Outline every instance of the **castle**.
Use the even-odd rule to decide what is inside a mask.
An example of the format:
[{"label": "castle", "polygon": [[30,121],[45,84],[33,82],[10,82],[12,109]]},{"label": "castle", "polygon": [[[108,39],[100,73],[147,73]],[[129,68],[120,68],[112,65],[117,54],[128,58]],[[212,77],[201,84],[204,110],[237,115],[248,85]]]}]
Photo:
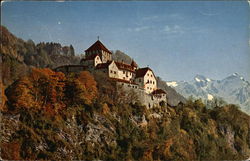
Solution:
[{"label": "castle", "polygon": [[105,74],[112,80],[113,80],[123,87],[126,90],[132,90],[136,92],[139,96],[140,101],[149,108],[155,105],[159,105],[159,103],[163,101],[166,102],[166,95],[165,91],[157,88],[157,81],[153,71],[148,67],[142,68],[138,68],[138,66],[134,60],[132,60],[131,64],[127,64],[123,62],[118,62],[113,60],[112,56],[112,52],[107,49],[101,42],[98,40],[85,51],[85,58],[81,60],[80,65],[67,65],[58,67],[54,70],[59,71],[66,73],[73,72],[78,72],[83,70],[87,70],[92,73],[97,72],[101,72]]}]

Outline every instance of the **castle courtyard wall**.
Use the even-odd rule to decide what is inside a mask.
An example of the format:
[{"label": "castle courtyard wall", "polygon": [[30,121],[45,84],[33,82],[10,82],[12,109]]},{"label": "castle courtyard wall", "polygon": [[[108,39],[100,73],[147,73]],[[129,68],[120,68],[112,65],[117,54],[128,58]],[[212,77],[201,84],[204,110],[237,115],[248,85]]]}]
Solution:
[{"label": "castle courtyard wall", "polygon": [[[117,82],[117,86],[126,92],[126,93],[131,94],[136,94],[137,98],[138,96],[138,101],[143,105],[145,105],[148,109],[153,107],[155,106],[159,106],[160,104],[160,102],[165,101],[163,102],[167,103],[167,99],[168,98],[164,97],[159,98],[155,97],[151,94],[146,93],[144,89],[135,84],[124,83],[122,82]],[[134,102],[129,102],[132,103],[136,103]]]}]

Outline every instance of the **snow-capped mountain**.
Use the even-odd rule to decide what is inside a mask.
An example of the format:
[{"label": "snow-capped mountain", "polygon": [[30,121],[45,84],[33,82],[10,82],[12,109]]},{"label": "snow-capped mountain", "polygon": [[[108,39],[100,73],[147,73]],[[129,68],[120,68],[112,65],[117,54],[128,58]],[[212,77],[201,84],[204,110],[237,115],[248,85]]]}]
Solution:
[{"label": "snow-capped mountain", "polygon": [[250,83],[243,78],[243,77],[236,73],[233,74],[221,80],[215,80],[207,78],[206,77],[201,75],[197,75],[195,76],[193,81],[188,82],[184,81],[177,82],[175,81],[170,82],[166,82],[167,85],[173,87],[177,92],[181,94],[185,97],[188,97],[192,95],[193,97],[200,98],[207,100],[212,100],[216,97],[218,98],[222,98],[228,103],[236,104],[240,106],[242,111],[246,112],[246,113],[250,114]]}]

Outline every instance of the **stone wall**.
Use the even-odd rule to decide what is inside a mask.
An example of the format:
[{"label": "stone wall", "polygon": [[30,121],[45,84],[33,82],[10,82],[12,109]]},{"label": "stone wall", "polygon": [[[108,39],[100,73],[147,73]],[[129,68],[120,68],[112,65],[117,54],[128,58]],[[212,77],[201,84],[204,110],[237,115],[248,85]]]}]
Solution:
[{"label": "stone wall", "polygon": [[86,66],[82,65],[64,65],[66,66],[61,66],[55,69],[56,72],[61,72],[66,73],[75,72],[76,73],[86,70]]},{"label": "stone wall", "polygon": [[[119,88],[121,88],[128,94],[136,94],[140,103],[148,108],[151,108],[155,106],[159,106],[160,104],[160,102],[165,101],[163,102],[167,103],[167,98],[165,97],[158,98],[151,94],[146,93],[145,90],[137,85],[133,84],[125,83],[121,82],[117,82],[117,86],[118,84]],[[134,103],[133,101],[132,103]]]}]

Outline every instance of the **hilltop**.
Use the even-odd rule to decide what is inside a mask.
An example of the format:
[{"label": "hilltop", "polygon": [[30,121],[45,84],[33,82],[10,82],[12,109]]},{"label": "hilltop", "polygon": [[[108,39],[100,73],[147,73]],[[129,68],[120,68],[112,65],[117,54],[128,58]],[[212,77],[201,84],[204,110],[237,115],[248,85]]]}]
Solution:
[{"label": "hilltop", "polygon": [[[1,160],[130,160],[244,160],[250,157],[250,123],[250,116],[240,111],[238,105],[228,105],[214,104],[214,108],[207,107],[201,100],[185,99],[158,77],[157,81],[158,87],[167,92],[167,104],[162,104],[148,108],[140,103],[136,93],[128,93],[117,87],[114,82],[101,74],[95,74],[85,71],[67,73],[57,72],[47,67],[64,65],[68,63],[79,63],[80,59],[73,54],[73,47],[68,46],[66,52],[62,52],[64,47],[56,43],[42,43],[35,45],[32,50],[27,47],[27,42],[17,38],[5,28],[1,28],[5,37],[1,42],[3,46],[1,51],[3,70],[8,72],[4,72],[1,105]],[[130,59],[123,53],[124,57],[129,64]],[[59,59],[53,59],[55,54]],[[39,45],[43,52],[39,52]],[[68,60],[64,62],[60,58]],[[33,51],[30,55],[28,51]]]},{"label": "hilltop", "polygon": [[[7,28],[1,25],[0,30],[2,37],[1,42],[2,46],[1,51],[2,62],[1,62],[3,78],[2,83],[4,89],[14,82],[16,80],[21,77],[26,75],[31,72],[32,67],[40,68],[44,68],[46,67],[52,69],[59,66],[68,65],[77,65],[80,63],[81,57],[75,54],[73,45],[66,46],[62,46],[61,44],[53,42],[43,42],[36,44],[31,40],[25,41],[9,32]],[[169,87],[163,83],[159,76],[157,77],[157,81],[161,88],[167,92],[167,97],[170,101],[169,100],[170,105],[176,106],[180,102],[185,102],[185,98],[176,92],[173,88]],[[113,59],[117,61],[123,61],[129,64],[133,61],[128,55],[123,52],[117,50],[112,53]]]}]

